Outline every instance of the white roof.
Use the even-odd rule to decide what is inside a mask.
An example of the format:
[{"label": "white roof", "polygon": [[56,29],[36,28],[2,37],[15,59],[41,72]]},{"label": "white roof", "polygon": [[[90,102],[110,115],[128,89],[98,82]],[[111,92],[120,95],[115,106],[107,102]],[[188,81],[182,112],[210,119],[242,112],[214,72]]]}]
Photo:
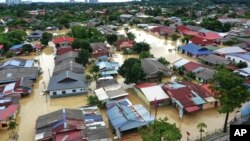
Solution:
[{"label": "white roof", "polygon": [[174,63],[173,66],[178,68],[181,67],[190,62],[190,60],[184,59],[182,57],[182,59]]},{"label": "white roof", "polygon": [[45,132],[41,133],[35,135],[35,140],[37,140],[35,141],[40,140],[44,138],[44,133]]},{"label": "white roof", "polygon": [[141,90],[145,96],[148,100],[148,101],[153,102],[151,101],[157,100],[168,99],[169,97],[162,89],[160,86],[151,86],[153,87],[149,87],[141,88]]},{"label": "white roof", "polygon": [[250,76],[250,67],[246,68],[240,69],[234,71],[234,72],[239,74],[239,75],[247,77],[248,76]]},{"label": "white roof", "polygon": [[242,53],[247,52],[245,50],[237,46],[233,46],[231,47],[226,47],[215,50],[214,53],[223,54],[231,54],[238,53]]},{"label": "white roof", "polygon": [[15,85],[15,83],[9,83],[11,84],[7,84],[4,89],[4,92],[9,91],[14,89]]},{"label": "white roof", "polygon": [[97,96],[100,101],[104,100],[109,99],[109,97],[103,88],[98,88],[100,89],[96,89],[94,92],[96,96]]},{"label": "white roof", "polygon": [[166,55],[165,59],[171,64],[172,64],[182,59],[183,58],[176,54],[169,54],[167,55]]},{"label": "white roof", "polygon": [[208,102],[215,102],[217,100],[213,97],[208,97],[204,99]]}]

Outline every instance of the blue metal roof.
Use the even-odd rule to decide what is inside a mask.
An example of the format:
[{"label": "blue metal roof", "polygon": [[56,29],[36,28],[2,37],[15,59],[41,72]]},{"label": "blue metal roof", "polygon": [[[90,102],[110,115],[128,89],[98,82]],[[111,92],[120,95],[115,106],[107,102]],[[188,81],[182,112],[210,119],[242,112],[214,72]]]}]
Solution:
[{"label": "blue metal roof", "polygon": [[240,110],[242,116],[246,116],[250,114],[250,101],[246,103]]},{"label": "blue metal roof", "polygon": [[[107,113],[108,117],[110,120],[112,125],[115,129],[120,131],[124,131],[136,128],[147,125],[150,122],[154,121],[154,117],[149,115],[151,114],[141,105],[125,105],[119,102],[119,101],[117,102],[112,102],[113,106],[108,108]],[[110,104],[109,106],[111,106]]]},{"label": "blue metal roof", "polygon": [[14,45],[9,49],[12,50],[23,48],[21,47],[25,44],[17,44],[19,45]]},{"label": "blue metal roof", "polygon": [[236,56],[250,62],[250,54],[235,54],[231,56]]},{"label": "blue metal roof", "polygon": [[181,47],[180,49],[192,54],[197,55],[205,55],[210,54],[213,52],[207,49],[192,43],[188,43],[190,44],[187,44]]}]

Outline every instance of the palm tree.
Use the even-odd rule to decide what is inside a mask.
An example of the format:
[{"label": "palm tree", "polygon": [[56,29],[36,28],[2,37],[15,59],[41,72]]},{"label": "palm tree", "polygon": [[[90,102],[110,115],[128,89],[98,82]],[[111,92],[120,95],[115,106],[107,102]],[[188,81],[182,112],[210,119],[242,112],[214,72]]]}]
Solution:
[{"label": "palm tree", "polygon": [[202,122],[198,124],[197,127],[199,129],[200,135],[200,141],[202,141],[202,133],[206,131],[202,128],[207,128],[207,125],[204,123]]}]

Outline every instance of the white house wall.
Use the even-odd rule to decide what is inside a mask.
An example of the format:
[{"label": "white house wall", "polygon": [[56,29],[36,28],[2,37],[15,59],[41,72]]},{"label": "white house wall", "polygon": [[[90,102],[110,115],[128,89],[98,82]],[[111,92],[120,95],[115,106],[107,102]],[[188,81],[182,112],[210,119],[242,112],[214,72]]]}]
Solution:
[{"label": "white house wall", "polygon": [[[87,88],[78,88],[74,89],[70,89],[64,90],[50,91],[49,93],[51,97],[59,97],[64,96],[77,94],[86,93],[87,92]],[[64,94],[61,92],[65,91],[67,93]],[[73,90],[76,90],[74,93]],[[56,92],[56,95],[53,93]]]},{"label": "white house wall", "polygon": [[250,62],[243,59],[239,57],[235,56],[226,55],[226,59],[227,59],[236,63],[242,62],[246,62],[249,68],[250,66]]}]

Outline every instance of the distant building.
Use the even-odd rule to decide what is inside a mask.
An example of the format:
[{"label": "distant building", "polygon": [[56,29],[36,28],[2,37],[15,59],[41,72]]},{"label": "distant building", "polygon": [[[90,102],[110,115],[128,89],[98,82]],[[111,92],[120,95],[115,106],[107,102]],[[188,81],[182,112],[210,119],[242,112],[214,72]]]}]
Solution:
[{"label": "distant building", "polygon": [[21,4],[22,1],[20,0],[6,0],[6,4],[8,5],[12,5]]},{"label": "distant building", "polygon": [[98,3],[98,0],[85,0],[85,3]]}]

